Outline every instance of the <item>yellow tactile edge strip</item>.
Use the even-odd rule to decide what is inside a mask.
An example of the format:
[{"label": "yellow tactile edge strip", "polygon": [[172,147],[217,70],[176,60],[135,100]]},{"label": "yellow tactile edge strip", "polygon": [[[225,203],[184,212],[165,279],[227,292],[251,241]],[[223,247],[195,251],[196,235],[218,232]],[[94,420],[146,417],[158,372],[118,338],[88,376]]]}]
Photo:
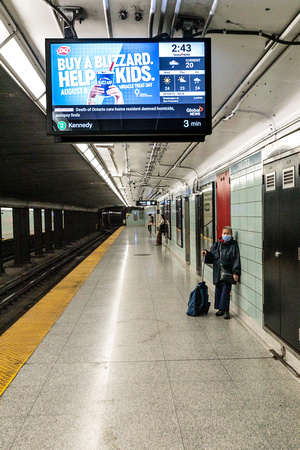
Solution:
[{"label": "yellow tactile edge strip", "polygon": [[42,340],[77,292],[106,252],[125,227],[121,227],[114,233],[70,273],[47,294],[0,337],[0,395],[1,395]]}]

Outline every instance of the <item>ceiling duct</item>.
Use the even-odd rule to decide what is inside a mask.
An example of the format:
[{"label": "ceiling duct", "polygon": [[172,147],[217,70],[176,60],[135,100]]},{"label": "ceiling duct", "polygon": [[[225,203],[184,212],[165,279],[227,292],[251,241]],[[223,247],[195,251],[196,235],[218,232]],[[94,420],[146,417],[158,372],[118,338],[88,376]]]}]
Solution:
[{"label": "ceiling duct", "polygon": [[215,13],[216,9],[218,5],[219,0],[214,0],[208,17],[204,25],[203,30],[201,36],[201,37],[205,37],[205,35],[212,19]]},{"label": "ceiling duct", "polygon": [[169,0],[162,0],[161,11],[160,18],[159,22],[158,35],[162,34],[163,30],[164,21],[165,19],[166,9],[168,1]]},{"label": "ceiling duct", "polygon": [[174,14],[171,27],[170,33],[170,37],[173,37],[177,22],[179,14],[179,12],[181,4],[181,0],[177,0],[176,3],[175,7]]},{"label": "ceiling duct", "polygon": [[105,19],[106,26],[108,38],[113,38],[112,22],[111,18],[111,14],[109,4],[109,0],[103,0],[104,15]]},{"label": "ceiling duct", "polygon": [[154,17],[156,6],[156,0],[151,0],[149,16],[148,29],[148,37],[151,38],[153,37],[153,29]]}]

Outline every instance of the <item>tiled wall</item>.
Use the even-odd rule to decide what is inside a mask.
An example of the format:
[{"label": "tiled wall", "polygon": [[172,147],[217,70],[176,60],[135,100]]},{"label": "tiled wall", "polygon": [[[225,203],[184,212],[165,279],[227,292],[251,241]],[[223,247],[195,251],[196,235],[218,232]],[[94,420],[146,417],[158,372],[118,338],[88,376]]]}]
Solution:
[{"label": "tiled wall", "polygon": [[[262,273],[262,163],[256,161],[260,161],[260,155],[256,155],[250,163],[256,162],[254,164],[247,167],[241,161],[240,168],[230,175],[231,183],[231,225],[233,229],[234,236],[240,247],[242,270],[241,282],[232,288],[232,301],[244,311],[260,325],[262,326],[263,322]],[[195,195],[190,195],[190,229],[191,267],[196,270],[196,246]],[[176,240],[176,202],[172,201],[172,240],[170,243],[171,248],[183,261],[185,258],[185,250],[177,245]],[[205,279],[211,286],[213,281],[212,272],[212,267],[205,265]],[[185,235],[183,229],[183,239]]]},{"label": "tiled wall", "polygon": [[[145,213],[143,210],[143,218],[140,218],[140,215],[139,210],[137,210],[135,211],[137,214],[137,220],[134,220],[134,210],[133,212],[132,210],[131,214],[126,217],[126,225],[129,226],[140,226],[145,225]],[[147,218],[147,222],[148,224],[148,220]]]},{"label": "tiled wall", "polygon": [[232,296],[232,301],[235,303],[259,324],[262,325],[263,310],[262,285],[262,164],[258,163],[254,165],[240,170],[230,175],[231,183],[231,225],[233,229],[234,236],[238,243],[240,248],[242,271],[241,282],[233,287]]}]

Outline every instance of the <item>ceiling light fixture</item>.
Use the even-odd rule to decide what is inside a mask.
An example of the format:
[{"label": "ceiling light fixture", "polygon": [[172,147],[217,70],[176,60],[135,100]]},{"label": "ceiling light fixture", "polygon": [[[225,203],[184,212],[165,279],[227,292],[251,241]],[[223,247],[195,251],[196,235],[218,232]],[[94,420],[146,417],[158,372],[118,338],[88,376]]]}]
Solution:
[{"label": "ceiling light fixture", "polygon": [[[98,153],[95,149],[93,145],[82,144],[78,143],[73,145],[77,150],[97,172],[109,187],[119,198],[125,206],[130,206],[126,200],[122,195],[111,179],[109,174],[107,173],[102,164],[102,161],[100,161]],[[122,174],[117,173],[121,176]]]},{"label": "ceiling light fixture", "polygon": [[91,150],[89,149],[87,149],[84,153],[84,155],[88,160],[90,163],[95,157],[95,156]]},{"label": "ceiling light fixture", "polygon": [[94,144],[96,148],[101,147],[99,148],[103,147],[108,148],[106,147],[114,148],[114,144],[112,143],[96,143]]},{"label": "ceiling light fixture", "polygon": [[123,174],[121,173],[115,172],[117,173],[112,173],[110,174],[114,177],[119,177],[119,178],[123,177]]},{"label": "ceiling light fixture", "polygon": [[0,63],[9,74],[26,93],[37,106],[45,113],[45,74],[23,37],[20,31],[4,7],[1,2],[0,7]]},{"label": "ceiling light fixture", "polygon": [[78,149],[82,152],[84,153],[88,148],[88,145],[86,144],[75,144]]}]

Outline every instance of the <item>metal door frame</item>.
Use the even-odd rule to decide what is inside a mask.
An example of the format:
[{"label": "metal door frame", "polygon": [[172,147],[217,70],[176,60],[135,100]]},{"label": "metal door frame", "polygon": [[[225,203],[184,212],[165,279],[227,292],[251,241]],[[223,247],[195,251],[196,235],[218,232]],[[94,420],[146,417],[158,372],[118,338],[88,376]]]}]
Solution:
[{"label": "metal door frame", "polygon": [[190,216],[189,201],[189,197],[185,197],[184,200],[184,213],[185,233],[185,260],[187,264],[190,264]]},{"label": "metal door frame", "polygon": [[212,243],[215,242],[216,228],[216,200],[215,202],[216,192],[215,183],[216,182],[212,181],[200,187],[199,191],[195,197],[195,220],[196,224],[195,228],[196,236],[196,273],[202,275],[201,251],[206,247],[203,247],[203,242],[204,236],[206,236],[204,228],[204,208],[205,208],[203,196],[204,193],[207,188],[210,187],[212,192],[211,202],[212,214]]},{"label": "metal door frame", "polygon": [[[183,207],[182,196],[178,196],[177,198],[176,196],[176,232],[177,234],[176,239],[176,243],[179,247],[183,248],[184,244],[183,243]],[[180,224],[181,228],[178,228]]]}]

